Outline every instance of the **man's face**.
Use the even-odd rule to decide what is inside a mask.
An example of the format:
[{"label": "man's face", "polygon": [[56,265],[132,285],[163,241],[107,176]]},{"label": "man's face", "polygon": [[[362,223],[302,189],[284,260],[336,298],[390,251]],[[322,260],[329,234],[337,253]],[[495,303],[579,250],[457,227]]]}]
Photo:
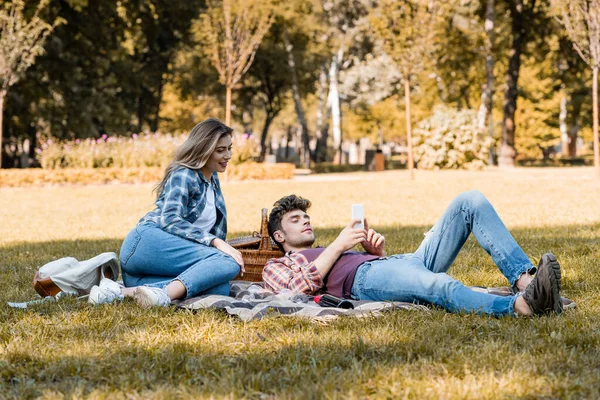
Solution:
[{"label": "man's face", "polygon": [[301,210],[295,210],[285,214],[281,221],[282,228],[274,233],[275,239],[283,245],[285,251],[294,250],[298,250],[311,247],[315,240],[314,232],[310,223],[310,216]]}]

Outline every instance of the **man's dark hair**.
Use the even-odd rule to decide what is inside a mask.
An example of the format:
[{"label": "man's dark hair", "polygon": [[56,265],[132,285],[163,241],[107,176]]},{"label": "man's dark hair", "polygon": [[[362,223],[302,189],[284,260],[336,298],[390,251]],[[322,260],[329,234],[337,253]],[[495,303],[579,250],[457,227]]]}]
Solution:
[{"label": "man's dark hair", "polygon": [[269,216],[268,229],[269,234],[272,240],[276,243],[280,250],[284,251],[282,244],[276,241],[274,237],[274,232],[282,229],[281,222],[284,215],[292,211],[299,210],[305,212],[311,205],[310,201],[299,196],[293,195],[282,197],[282,198],[275,202]]}]

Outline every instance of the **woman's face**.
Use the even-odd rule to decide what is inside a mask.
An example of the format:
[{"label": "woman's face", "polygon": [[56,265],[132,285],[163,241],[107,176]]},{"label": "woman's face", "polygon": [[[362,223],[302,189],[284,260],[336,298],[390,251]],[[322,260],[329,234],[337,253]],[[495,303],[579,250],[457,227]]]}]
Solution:
[{"label": "woman's face", "polygon": [[204,167],[201,168],[204,174],[208,177],[214,172],[224,172],[232,155],[232,136],[227,134],[223,136],[218,140],[217,145],[215,149],[206,163]]}]

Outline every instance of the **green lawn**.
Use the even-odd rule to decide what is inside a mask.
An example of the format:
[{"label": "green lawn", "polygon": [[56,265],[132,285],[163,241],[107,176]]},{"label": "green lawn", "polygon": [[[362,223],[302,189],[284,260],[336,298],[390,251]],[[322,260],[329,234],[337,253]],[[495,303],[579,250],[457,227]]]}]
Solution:
[{"label": "green lawn", "polygon": [[[134,302],[93,307],[71,299],[23,310],[10,309],[4,302],[29,300],[36,296],[30,282],[37,267],[56,258],[67,256],[85,259],[105,251],[118,251],[122,239],[152,204],[151,185],[74,186],[0,190],[0,272],[2,279],[0,315],[0,398],[258,398],[586,398],[600,398],[600,272],[598,267],[600,226],[600,179],[595,179],[591,168],[540,169],[473,172],[419,172],[412,183],[405,171],[327,175],[295,181],[223,183],[230,221],[230,237],[259,229],[260,207],[268,207],[283,194],[295,193],[313,200],[311,215],[319,237],[318,244],[327,244],[350,219],[350,204],[362,202],[372,225],[388,237],[388,253],[413,252],[428,229],[456,194],[478,188],[488,197],[533,262],[545,251],[555,252],[563,268],[563,294],[577,302],[578,308],[558,317],[498,319],[472,315],[454,315],[435,309],[431,313],[400,311],[362,320],[343,318],[325,324],[296,319],[274,317],[247,323],[215,311],[189,312],[170,309],[141,310]],[[468,284],[499,286],[507,284],[488,256],[471,239],[449,273]]]}]

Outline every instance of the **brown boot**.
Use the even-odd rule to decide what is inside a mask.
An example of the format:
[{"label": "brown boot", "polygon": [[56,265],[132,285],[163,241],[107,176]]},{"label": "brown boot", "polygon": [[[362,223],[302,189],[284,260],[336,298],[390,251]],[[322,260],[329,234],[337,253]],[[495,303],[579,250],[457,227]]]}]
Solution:
[{"label": "brown boot", "polygon": [[524,299],[534,314],[539,315],[549,314],[553,312],[559,314],[563,312],[563,304],[560,296],[561,282],[561,275],[560,266],[555,256],[551,253],[546,253],[541,258],[539,263],[537,272],[532,282],[528,285],[523,294]]}]

